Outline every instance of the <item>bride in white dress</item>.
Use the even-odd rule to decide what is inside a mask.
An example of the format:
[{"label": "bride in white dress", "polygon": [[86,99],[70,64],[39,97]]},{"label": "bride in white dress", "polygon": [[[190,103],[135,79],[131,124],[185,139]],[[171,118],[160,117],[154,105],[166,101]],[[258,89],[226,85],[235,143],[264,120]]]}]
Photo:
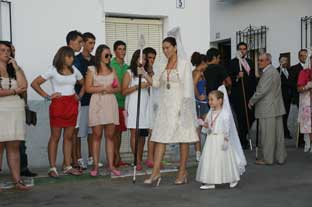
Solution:
[{"label": "bride in white dress", "polygon": [[159,186],[160,178],[160,164],[163,158],[165,151],[166,144],[171,143],[180,143],[180,165],[178,174],[176,179],[175,184],[185,184],[187,181],[186,163],[188,158],[188,153],[189,143],[193,143],[198,141],[198,136],[196,130],[196,117],[193,84],[191,67],[189,61],[186,60],[186,56],[183,50],[181,42],[179,28],[175,28],[168,33],[168,37],[163,40],[162,44],[164,54],[168,59],[167,66],[163,69],[157,70],[157,73],[152,78],[142,71],[143,77],[151,83],[153,87],[159,88],[159,106],[152,129],[151,141],[155,142],[154,168],[151,177],[143,182],[146,184],[151,184],[155,182]]}]

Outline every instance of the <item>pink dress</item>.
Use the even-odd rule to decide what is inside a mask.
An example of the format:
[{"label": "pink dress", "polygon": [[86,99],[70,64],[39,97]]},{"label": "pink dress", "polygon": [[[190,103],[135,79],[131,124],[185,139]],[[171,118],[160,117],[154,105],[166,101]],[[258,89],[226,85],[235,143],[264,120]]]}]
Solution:
[{"label": "pink dress", "polygon": [[[300,132],[304,134],[312,133],[312,128],[311,119],[312,113],[311,106],[312,101],[311,100],[312,96],[311,95],[311,91],[307,91],[300,93],[299,100],[299,104],[298,121],[300,124]],[[297,82],[298,87],[302,87],[306,85],[310,80],[311,82],[312,73],[312,69],[305,69],[300,72],[298,79],[298,84]]]},{"label": "pink dress", "polygon": [[[100,125],[111,124],[119,125],[119,119],[118,106],[116,98],[114,94],[93,93],[91,97],[89,108],[89,126],[91,127]],[[89,67],[89,69],[93,74],[93,84],[94,86],[98,86],[102,85],[107,86],[112,84],[114,80],[114,74],[113,72],[108,75],[97,75],[97,73],[95,67]]]}]

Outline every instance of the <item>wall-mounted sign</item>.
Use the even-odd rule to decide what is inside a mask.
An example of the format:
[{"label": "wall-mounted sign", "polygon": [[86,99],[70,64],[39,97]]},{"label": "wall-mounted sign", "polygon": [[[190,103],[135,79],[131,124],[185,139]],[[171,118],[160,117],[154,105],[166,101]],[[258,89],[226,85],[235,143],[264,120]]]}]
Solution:
[{"label": "wall-mounted sign", "polygon": [[217,32],[216,35],[216,39],[219,39],[221,36],[220,32]]},{"label": "wall-mounted sign", "polygon": [[184,9],[185,7],[185,0],[176,0],[176,7],[180,9]]}]

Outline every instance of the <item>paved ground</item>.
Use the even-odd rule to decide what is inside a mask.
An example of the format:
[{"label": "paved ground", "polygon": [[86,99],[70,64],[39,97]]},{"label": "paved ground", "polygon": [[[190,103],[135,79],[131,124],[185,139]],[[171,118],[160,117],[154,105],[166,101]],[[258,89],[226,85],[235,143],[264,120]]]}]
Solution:
[{"label": "paved ground", "polygon": [[144,176],[140,176],[135,185],[131,183],[131,178],[125,178],[111,179],[107,176],[93,179],[86,175],[82,177],[76,178],[63,177],[57,181],[52,180],[48,178],[42,178],[35,180],[35,188],[29,192],[23,192],[7,191],[0,193],[0,207],[11,206],[17,207],[20,206],[64,206],[68,207],[75,206],[95,206],[93,205],[115,207],[119,206],[126,207],[145,207],[164,206],[177,207],[206,206],[210,207],[219,206],[242,207],[247,206],[258,207],[280,207],[285,206],[290,207],[294,206],[299,207],[312,207],[312,153],[304,153],[293,148],[288,148],[288,161],[285,165],[263,166],[257,166],[253,164],[254,155],[250,152],[246,152],[249,163],[247,171],[243,176],[238,188],[234,189],[230,189],[226,186],[218,186],[217,189],[208,191],[199,191],[200,184],[194,181],[196,167],[189,168],[190,176],[190,183],[183,186],[177,186],[173,185],[175,173],[170,173],[163,175],[163,179],[161,185],[157,188],[143,185]]}]

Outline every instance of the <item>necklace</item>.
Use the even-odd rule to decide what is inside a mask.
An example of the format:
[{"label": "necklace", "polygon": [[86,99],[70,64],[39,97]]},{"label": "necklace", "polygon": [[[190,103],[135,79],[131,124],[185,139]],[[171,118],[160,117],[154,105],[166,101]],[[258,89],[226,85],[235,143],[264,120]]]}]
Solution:
[{"label": "necklace", "polygon": [[169,64],[167,66],[167,70],[166,68],[167,72],[167,79],[166,88],[169,90],[171,88],[170,81],[170,74],[175,67],[176,69],[177,63],[177,61],[175,61],[172,67],[170,67],[168,66]]},{"label": "necklace", "polygon": [[170,74],[172,70],[173,69],[168,70],[167,68],[167,79],[166,88],[169,90],[171,86],[170,85]]},{"label": "necklace", "polygon": [[[2,82],[2,77],[0,73],[0,89],[3,89]],[[9,76],[9,88],[10,90],[12,85],[11,84],[11,79]]]},{"label": "necklace", "polygon": [[213,128],[215,125],[215,123],[220,113],[220,110],[215,116],[214,118],[213,115],[213,111],[211,114],[210,120],[208,124],[207,134],[209,135],[212,134],[213,130]]}]

